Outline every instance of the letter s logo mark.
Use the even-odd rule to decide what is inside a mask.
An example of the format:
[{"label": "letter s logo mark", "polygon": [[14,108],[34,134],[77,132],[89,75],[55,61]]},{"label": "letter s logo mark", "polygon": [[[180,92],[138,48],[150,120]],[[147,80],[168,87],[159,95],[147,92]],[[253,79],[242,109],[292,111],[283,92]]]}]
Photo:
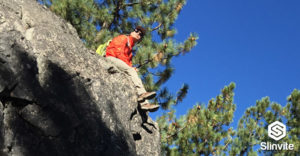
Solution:
[{"label": "letter s logo mark", "polygon": [[268,136],[273,139],[277,141],[285,137],[286,135],[286,126],[282,123],[278,121],[276,121],[272,123],[268,126]]}]

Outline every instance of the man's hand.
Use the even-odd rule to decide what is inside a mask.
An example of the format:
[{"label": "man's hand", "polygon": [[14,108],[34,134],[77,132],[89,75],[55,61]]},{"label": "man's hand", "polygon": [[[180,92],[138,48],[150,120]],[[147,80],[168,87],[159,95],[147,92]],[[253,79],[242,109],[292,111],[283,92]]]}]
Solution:
[{"label": "man's hand", "polygon": [[137,69],[139,68],[133,67],[136,72],[140,71]]}]

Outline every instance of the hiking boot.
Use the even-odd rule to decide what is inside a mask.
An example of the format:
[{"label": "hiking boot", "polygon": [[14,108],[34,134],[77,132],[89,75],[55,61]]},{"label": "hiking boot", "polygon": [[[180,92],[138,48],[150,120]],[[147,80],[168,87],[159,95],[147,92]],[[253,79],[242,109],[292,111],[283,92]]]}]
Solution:
[{"label": "hiking boot", "polygon": [[138,102],[142,102],[147,99],[151,99],[155,97],[156,96],[156,92],[148,92],[141,94],[138,98]]},{"label": "hiking boot", "polygon": [[160,106],[158,105],[156,105],[148,103],[147,104],[141,105],[141,109],[147,111],[154,112],[158,110]]}]

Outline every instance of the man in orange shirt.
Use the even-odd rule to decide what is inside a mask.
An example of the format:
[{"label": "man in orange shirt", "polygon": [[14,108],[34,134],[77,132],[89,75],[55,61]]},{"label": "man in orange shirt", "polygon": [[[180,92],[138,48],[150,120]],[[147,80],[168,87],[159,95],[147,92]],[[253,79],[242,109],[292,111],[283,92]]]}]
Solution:
[{"label": "man in orange shirt", "polygon": [[107,59],[111,61],[122,71],[129,75],[137,90],[139,96],[138,99],[139,104],[140,102],[141,109],[147,111],[152,111],[150,112],[156,111],[159,107],[159,105],[155,105],[148,103],[150,102],[146,99],[151,99],[155,97],[157,93],[153,92],[146,92],[142,82],[137,73],[136,68],[132,67],[132,49],[135,44],[141,40],[143,36],[146,32],[144,28],[139,26],[137,26],[133,32],[131,32],[129,36],[125,35],[120,35],[112,39],[112,40],[106,49],[106,55]]}]

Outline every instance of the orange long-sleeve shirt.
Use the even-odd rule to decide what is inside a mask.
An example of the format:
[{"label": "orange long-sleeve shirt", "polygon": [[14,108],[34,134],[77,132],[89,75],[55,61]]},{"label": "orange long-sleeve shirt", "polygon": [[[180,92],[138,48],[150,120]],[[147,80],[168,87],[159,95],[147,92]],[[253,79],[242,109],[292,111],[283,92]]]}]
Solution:
[{"label": "orange long-sleeve shirt", "polygon": [[106,49],[106,57],[111,56],[111,57],[115,57],[122,60],[123,61],[127,64],[132,67],[132,48],[134,45],[133,38],[130,36],[122,35],[120,35],[116,37],[112,39],[112,40]]}]

